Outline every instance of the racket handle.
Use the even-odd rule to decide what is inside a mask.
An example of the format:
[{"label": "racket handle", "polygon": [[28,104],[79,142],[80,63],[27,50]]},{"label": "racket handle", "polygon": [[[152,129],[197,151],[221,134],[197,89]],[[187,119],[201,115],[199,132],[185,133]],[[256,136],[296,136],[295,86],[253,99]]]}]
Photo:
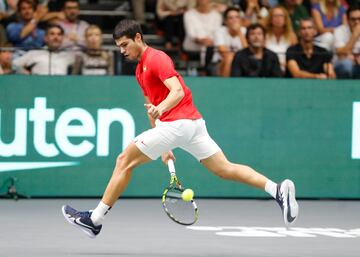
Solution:
[{"label": "racket handle", "polygon": [[168,169],[171,175],[174,176],[176,172],[175,169],[174,161],[171,159],[169,159],[168,162]]}]

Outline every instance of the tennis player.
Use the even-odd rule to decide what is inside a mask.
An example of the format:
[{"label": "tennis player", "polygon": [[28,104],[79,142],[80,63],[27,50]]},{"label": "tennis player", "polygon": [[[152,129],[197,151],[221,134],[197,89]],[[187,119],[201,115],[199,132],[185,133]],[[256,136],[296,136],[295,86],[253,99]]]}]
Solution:
[{"label": "tennis player", "polygon": [[298,217],[299,208],[295,196],[295,187],[293,182],[287,179],[278,184],[274,182],[247,166],[229,162],[221,149],[209,135],[204,120],[192,101],[192,93],[185,84],[183,79],[174,68],[174,64],[168,55],[163,52],[150,47],[144,42],[143,35],[139,24],[132,20],[121,20],[114,29],[113,37],[122,54],[129,60],[138,60],[136,71],[136,78],[143,92],[145,99],[145,105],[152,128],[137,136],[117,158],[115,168],[101,200],[96,208],[91,211],[78,211],[67,205],[62,207],[62,211],[65,217],[69,222],[83,230],[86,234],[92,238],[99,234],[105,216],[128,185],[133,169],[138,166],[156,159],[161,156],[164,163],[171,159],[176,160],[171,150],[178,147],[183,149],[191,154],[209,170],[221,178],[240,182],[266,191],[277,201],[281,208],[285,225],[292,225]]}]

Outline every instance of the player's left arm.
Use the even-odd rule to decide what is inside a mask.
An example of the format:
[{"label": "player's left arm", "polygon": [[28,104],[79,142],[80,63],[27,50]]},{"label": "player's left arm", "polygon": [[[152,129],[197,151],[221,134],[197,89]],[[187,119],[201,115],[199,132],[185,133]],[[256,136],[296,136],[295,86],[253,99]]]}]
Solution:
[{"label": "player's left arm", "polygon": [[[155,120],[149,113],[148,111],[147,115],[148,113],[148,117],[151,127],[154,128],[155,126]],[[151,103],[148,97],[146,96],[144,96],[145,100],[145,104],[143,104],[147,107],[149,105],[151,105]]]},{"label": "player's left arm", "polygon": [[169,93],[165,99],[158,105],[156,106],[150,103],[146,103],[145,105],[148,109],[148,113],[154,120],[161,117],[161,116],[164,112],[168,111],[174,107],[181,101],[185,94],[182,87],[180,82],[177,76],[172,76],[174,77],[169,78],[164,81],[164,85],[169,89]]}]

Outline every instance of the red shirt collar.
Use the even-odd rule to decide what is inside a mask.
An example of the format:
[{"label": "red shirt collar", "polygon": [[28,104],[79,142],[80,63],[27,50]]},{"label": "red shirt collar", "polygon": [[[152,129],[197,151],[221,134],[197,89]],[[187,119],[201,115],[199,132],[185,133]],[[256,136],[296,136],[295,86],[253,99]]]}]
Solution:
[{"label": "red shirt collar", "polygon": [[147,56],[150,51],[150,47],[148,45],[142,55],[140,60],[139,63],[142,64],[145,62]]}]

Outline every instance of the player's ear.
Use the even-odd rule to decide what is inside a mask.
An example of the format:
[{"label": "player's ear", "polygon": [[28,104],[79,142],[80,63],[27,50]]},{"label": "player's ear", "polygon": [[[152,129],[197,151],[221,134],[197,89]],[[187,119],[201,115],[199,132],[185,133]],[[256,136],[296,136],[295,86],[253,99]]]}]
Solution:
[{"label": "player's ear", "polygon": [[142,42],[142,35],[140,33],[136,33],[134,40],[135,38],[135,42],[139,42],[137,43]]}]

